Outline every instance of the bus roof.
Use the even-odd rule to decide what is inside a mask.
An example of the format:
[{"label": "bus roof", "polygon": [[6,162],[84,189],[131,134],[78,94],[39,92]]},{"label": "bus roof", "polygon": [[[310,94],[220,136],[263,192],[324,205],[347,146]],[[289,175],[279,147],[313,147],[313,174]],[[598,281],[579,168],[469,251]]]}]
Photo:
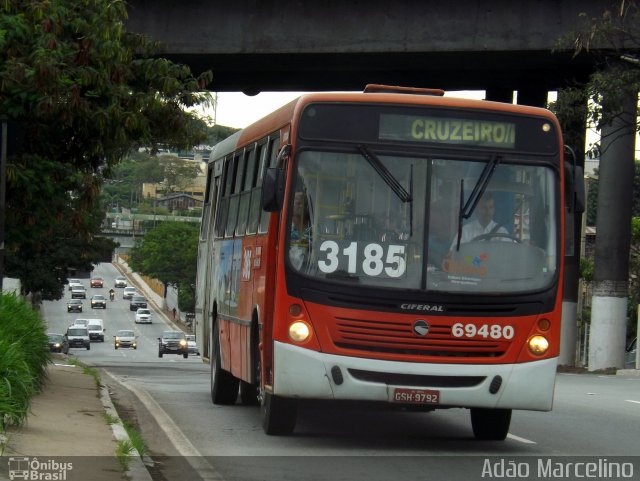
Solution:
[{"label": "bus roof", "polygon": [[437,106],[453,108],[469,108],[546,117],[557,123],[557,119],[551,112],[544,108],[482,100],[434,95],[425,95],[410,93],[399,93],[391,88],[389,92],[315,92],[302,95],[217,144],[210,157],[211,161],[236,150],[237,146],[246,145],[259,140],[269,133],[274,132],[286,126],[306,105],[316,102],[334,102],[357,103],[405,104]]}]

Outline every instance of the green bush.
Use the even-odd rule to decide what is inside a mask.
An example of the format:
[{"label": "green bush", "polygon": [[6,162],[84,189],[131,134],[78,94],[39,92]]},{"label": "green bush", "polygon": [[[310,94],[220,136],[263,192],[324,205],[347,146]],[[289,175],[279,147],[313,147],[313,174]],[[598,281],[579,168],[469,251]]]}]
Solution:
[{"label": "green bush", "polygon": [[32,396],[38,392],[42,387],[46,377],[46,366],[51,360],[46,333],[46,326],[40,315],[23,301],[12,294],[0,294],[0,432],[4,431],[7,424],[20,424],[25,420]]}]

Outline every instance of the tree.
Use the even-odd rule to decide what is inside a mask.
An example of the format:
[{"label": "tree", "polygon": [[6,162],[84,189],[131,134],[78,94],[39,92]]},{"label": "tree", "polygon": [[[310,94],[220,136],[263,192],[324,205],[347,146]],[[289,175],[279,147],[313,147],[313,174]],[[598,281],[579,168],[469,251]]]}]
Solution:
[{"label": "tree", "polygon": [[202,92],[211,77],[210,72],[195,78],[188,68],[154,56],[155,45],[144,37],[126,31],[123,26],[127,14],[124,0],[4,0],[0,5],[0,112],[20,127],[24,139],[20,151],[9,156],[6,168],[7,177],[5,246],[7,275],[20,278],[25,294],[40,291],[45,299],[61,298],[68,268],[84,268],[99,260],[96,237],[104,212],[97,208],[101,187],[124,156],[138,146],[170,145],[179,149],[198,144],[206,138],[206,125],[195,114],[186,112],[185,108],[203,103],[210,97]]},{"label": "tree", "polygon": [[161,155],[159,159],[159,163],[164,174],[165,191],[165,195],[178,191],[183,191],[189,186],[193,184],[193,182],[201,172],[200,165],[197,163],[183,160],[174,155]]},{"label": "tree", "polygon": [[161,281],[166,285],[172,285],[179,289],[179,308],[184,311],[193,312],[195,305],[195,289],[197,269],[197,256],[199,232],[199,224],[187,222],[163,222],[144,236],[131,251],[130,265],[133,270]]}]

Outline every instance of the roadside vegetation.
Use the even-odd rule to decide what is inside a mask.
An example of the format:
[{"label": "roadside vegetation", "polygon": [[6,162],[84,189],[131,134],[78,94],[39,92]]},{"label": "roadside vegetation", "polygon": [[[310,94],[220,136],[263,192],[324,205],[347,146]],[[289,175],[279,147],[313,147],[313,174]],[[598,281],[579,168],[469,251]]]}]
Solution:
[{"label": "roadside vegetation", "polygon": [[163,149],[185,150],[205,142],[209,136],[206,122],[188,109],[211,106],[212,95],[205,89],[212,79],[211,71],[195,76],[187,66],[156,57],[157,45],[149,39],[125,30],[128,2],[107,0],[49,0],[5,0],[0,3],[0,109],[9,124],[6,169],[5,275],[21,280],[22,295],[32,294],[45,300],[60,300],[69,269],[89,271],[93,264],[110,257],[115,244],[98,235],[105,213],[100,197],[101,189],[123,158],[143,146],[153,155]]},{"label": "roadside vegetation", "polygon": [[181,311],[194,312],[195,306],[195,289],[197,269],[197,257],[199,230],[199,224],[180,222],[163,222],[140,239],[130,253],[129,265],[136,272],[159,280],[167,286],[172,285],[178,289],[178,306]]},{"label": "roadside vegetation", "polygon": [[6,428],[12,425],[21,425],[27,416],[32,396],[40,391],[46,379],[46,366],[51,360],[46,333],[46,325],[39,313],[14,294],[0,294],[0,454],[3,450]]}]

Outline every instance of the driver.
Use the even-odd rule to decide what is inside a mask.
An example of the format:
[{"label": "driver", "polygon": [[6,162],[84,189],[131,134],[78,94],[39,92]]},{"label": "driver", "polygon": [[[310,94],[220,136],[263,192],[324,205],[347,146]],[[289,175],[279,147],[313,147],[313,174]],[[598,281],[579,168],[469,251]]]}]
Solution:
[{"label": "driver", "polygon": [[[476,215],[475,220],[469,222],[463,226],[461,236],[461,243],[469,242],[479,236],[486,234],[509,234],[505,228],[500,226],[493,219],[495,212],[495,204],[493,196],[491,192],[486,192],[479,201],[475,211]],[[457,234],[452,244],[451,250],[454,250],[457,243]]]}]

